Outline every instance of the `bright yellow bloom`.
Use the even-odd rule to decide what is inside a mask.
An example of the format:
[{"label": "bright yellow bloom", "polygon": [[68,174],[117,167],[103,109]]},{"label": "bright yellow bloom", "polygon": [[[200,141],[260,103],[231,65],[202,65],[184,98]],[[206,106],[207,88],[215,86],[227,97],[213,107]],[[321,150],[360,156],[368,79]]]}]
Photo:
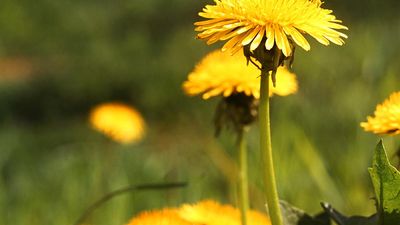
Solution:
[{"label": "bright yellow bloom", "polygon": [[105,103],[95,107],[91,112],[89,120],[93,128],[103,133],[115,141],[121,143],[132,143],[140,141],[144,137],[145,131],[145,123],[139,112],[133,108],[123,104],[119,103]]},{"label": "bright yellow bloom", "polygon": [[[209,54],[204,58],[200,62],[188,76],[188,80],[183,83],[184,92],[190,95],[196,95],[202,93],[203,100],[215,96],[222,95],[226,97],[236,93],[243,93],[248,96],[254,96],[257,100],[260,96],[260,72],[254,65],[245,65],[245,57],[241,54],[236,54],[232,56],[228,53],[217,50]],[[271,78],[270,81],[271,85],[270,92],[270,97],[274,94],[284,96],[295,93],[298,88],[296,76],[283,67],[279,67],[277,72],[276,79],[277,77],[276,87],[273,88]]]},{"label": "bright yellow bloom", "polygon": [[180,217],[176,210],[170,209],[165,209],[158,211],[144,212],[133,218],[127,225],[195,225],[192,223],[187,221]]},{"label": "bright yellow bloom", "polygon": [[[216,202],[210,200],[206,200],[193,205],[186,204],[182,206],[179,210],[179,215],[186,220],[192,222],[200,224],[209,225],[241,225],[241,219],[239,210],[229,205],[222,205]],[[259,212],[250,209],[247,213],[247,225],[271,225],[269,218],[265,215]]]},{"label": "bright yellow bloom", "polygon": [[367,122],[362,122],[360,127],[363,127],[365,131],[369,131],[378,134],[388,134],[395,135],[400,134],[400,91],[392,94],[383,103],[378,105],[374,113],[374,117],[367,117]]},{"label": "bright yellow bloom", "polygon": [[199,15],[207,19],[196,23],[196,31],[199,31],[198,38],[207,40],[207,44],[228,40],[222,49],[229,50],[233,53],[239,50],[244,46],[249,45],[251,51],[255,50],[259,45],[264,45],[265,49],[271,50],[275,44],[282,51],[285,56],[292,56],[292,50],[290,42],[293,41],[305,50],[310,50],[310,45],[303,35],[308,34],[324,45],[328,45],[331,42],[341,46],[344,42],[342,38],[348,38],[345,34],[337,31],[337,29],[348,29],[332,14],[332,10],[320,8],[321,0],[214,0],[215,5],[207,5]]}]

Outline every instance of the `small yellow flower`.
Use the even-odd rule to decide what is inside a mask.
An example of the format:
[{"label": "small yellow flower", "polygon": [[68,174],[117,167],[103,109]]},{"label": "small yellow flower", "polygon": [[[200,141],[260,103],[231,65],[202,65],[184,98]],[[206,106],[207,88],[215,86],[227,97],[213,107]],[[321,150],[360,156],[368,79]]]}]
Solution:
[{"label": "small yellow flower", "polygon": [[145,123],[139,112],[133,108],[126,105],[119,103],[107,103],[101,104],[97,106],[91,111],[89,120],[93,128],[103,133],[115,141],[121,143],[134,143],[140,141],[144,137],[145,131]]},{"label": "small yellow flower", "polygon": [[192,223],[187,221],[180,217],[176,210],[170,209],[162,209],[164,210],[156,211],[144,212],[133,218],[127,225],[195,225]]},{"label": "small yellow flower", "polygon": [[[212,52],[202,59],[192,72],[188,75],[188,80],[183,83],[183,87],[186,94],[193,95],[202,94],[203,99],[208,99],[215,96],[221,95],[224,97],[228,97],[233,94],[238,93],[243,93],[248,96],[252,96],[257,99],[260,97],[260,72],[254,65],[247,65],[244,63],[246,59],[242,54],[236,54],[232,56],[228,53],[217,50],[217,51]],[[274,88],[271,84],[270,97],[274,94],[284,96],[295,93],[298,88],[298,86],[295,74],[291,73],[284,67],[279,67],[276,75],[277,79],[276,85]],[[272,84],[271,78],[270,83]]]},{"label": "small yellow flower", "polygon": [[[179,215],[186,220],[192,222],[200,224],[209,225],[241,225],[240,211],[237,209],[229,205],[222,205],[214,201],[206,200],[193,205],[186,204],[182,206],[179,210]],[[271,225],[269,218],[265,215],[259,212],[252,210],[247,211],[247,219],[248,225]]]},{"label": "small yellow flower", "polygon": [[388,134],[395,135],[400,134],[400,91],[391,94],[388,99],[387,99],[381,104],[377,106],[373,116],[367,116],[367,122],[362,122],[360,127],[363,127],[365,131],[369,131],[378,134]]},{"label": "small yellow flower", "polygon": [[324,45],[328,45],[331,42],[341,46],[344,42],[342,38],[347,38],[347,36],[336,29],[347,29],[347,27],[340,24],[342,22],[332,15],[332,10],[321,8],[321,0],[214,0],[215,5],[207,5],[199,15],[207,20],[195,22],[196,29],[199,33],[198,38],[206,40],[208,44],[228,40],[222,49],[229,50],[233,53],[239,50],[244,46],[250,46],[250,51],[255,50],[258,46],[263,45],[266,50],[271,50],[275,45],[288,57],[292,55],[292,47],[290,42],[294,42],[305,50],[310,50],[310,45],[303,35],[308,34]]}]

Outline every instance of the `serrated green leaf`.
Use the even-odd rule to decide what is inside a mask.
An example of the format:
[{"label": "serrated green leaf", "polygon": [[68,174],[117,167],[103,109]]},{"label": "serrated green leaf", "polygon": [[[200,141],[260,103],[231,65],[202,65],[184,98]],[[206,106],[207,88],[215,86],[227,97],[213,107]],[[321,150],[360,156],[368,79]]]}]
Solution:
[{"label": "serrated green leaf", "polygon": [[323,208],[338,225],[378,225],[378,215],[376,214],[369,217],[357,216],[353,216],[349,217],[345,216],[333,208],[330,204],[326,203],[320,203]]},{"label": "serrated green leaf", "polygon": [[330,218],[328,214],[329,213],[323,212],[313,217],[309,215],[302,210],[295,207],[286,202],[281,200],[280,203],[281,208],[282,212],[284,225],[331,225]]},{"label": "serrated green leaf", "polygon": [[380,224],[385,225],[391,225],[400,224],[400,172],[396,168],[391,165],[389,161],[384,147],[382,141],[380,141],[377,146],[375,152],[372,166],[369,171],[373,184],[376,196],[378,209],[379,220]]}]

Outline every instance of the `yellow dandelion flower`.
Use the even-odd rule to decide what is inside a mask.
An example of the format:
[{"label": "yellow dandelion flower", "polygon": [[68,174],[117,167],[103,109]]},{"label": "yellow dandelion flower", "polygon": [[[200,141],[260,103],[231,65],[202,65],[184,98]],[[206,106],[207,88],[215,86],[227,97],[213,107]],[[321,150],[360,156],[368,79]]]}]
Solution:
[{"label": "yellow dandelion flower", "polygon": [[133,218],[127,225],[195,225],[192,223],[187,221],[180,217],[176,210],[170,209],[162,209],[164,210],[156,211],[144,212]]},{"label": "yellow dandelion flower", "polygon": [[367,116],[367,122],[362,122],[360,127],[363,127],[365,131],[369,131],[378,134],[388,134],[395,135],[400,134],[400,91],[391,94],[388,99],[385,100],[382,104],[378,104],[374,113],[374,116]]},{"label": "yellow dandelion flower", "polygon": [[199,33],[198,38],[206,40],[208,44],[228,40],[222,49],[229,50],[233,53],[239,50],[244,46],[249,46],[251,51],[255,50],[258,46],[263,45],[266,50],[271,50],[275,45],[288,57],[292,55],[292,48],[290,42],[294,41],[298,45],[307,51],[310,50],[310,46],[303,34],[308,34],[322,44],[327,45],[331,42],[340,45],[344,44],[343,38],[348,36],[336,30],[341,29],[347,29],[347,27],[340,24],[341,22],[332,14],[332,10],[321,8],[321,0],[214,0],[215,5],[207,5],[199,15],[207,20],[195,22],[196,29]]},{"label": "yellow dandelion flower", "polygon": [[135,109],[124,104],[111,102],[113,103],[107,103],[101,104],[97,106],[91,111],[89,120],[93,128],[103,133],[115,141],[121,143],[134,143],[140,141],[144,137],[145,131],[145,123],[139,112]]},{"label": "yellow dandelion flower", "polygon": [[[191,95],[202,94],[203,99],[208,99],[215,96],[221,95],[227,97],[236,93],[243,93],[248,96],[252,96],[257,99],[260,97],[260,71],[252,65],[247,65],[243,62],[247,59],[241,54],[236,54],[232,56],[228,53],[217,50],[217,51],[212,52],[202,59],[199,64],[195,67],[194,71],[189,74],[188,80],[183,83],[183,88],[186,94]],[[277,73],[277,80],[275,88],[271,84],[270,97],[274,94],[284,96],[295,93],[298,88],[298,86],[295,74],[291,73],[284,67],[279,67]]]},{"label": "yellow dandelion flower", "polygon": [[[210,200],[206,200],[193,205],[187,204],[182,206],[179,210],[179,215],[186,220],[192,222],[200,224],[209,225],[223,225],[227,224],[232,225],[241,225],[240,211],[237,209],[229,205],[222,205],[214,201]],[[271,225],[269,218],[265,215],[259,212],[250,209],[247,213],[247,225]]]}]

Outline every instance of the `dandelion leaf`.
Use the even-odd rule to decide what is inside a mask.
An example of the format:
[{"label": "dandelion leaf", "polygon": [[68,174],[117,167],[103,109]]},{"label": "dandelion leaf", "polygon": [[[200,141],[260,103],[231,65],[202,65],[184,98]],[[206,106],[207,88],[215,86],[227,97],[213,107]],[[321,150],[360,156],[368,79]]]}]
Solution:
[{"label": "dandelion leaf", "polygon": [[380,141],[377,146],[375,152],[372,166],[369,171],[373,184],[376,196],[378,213],[379,217],[380,224],[385,225],[389,225],[400,224],[400,173],[395,167],[391,165],[389,161],[384,147],[382,141]]},{"label": "dandelion leaf", "polygon": [[325,212],[323,212],[315,216],[314,217],[309,215],[302,210],[295,207],[286,202],[281,200],[280,203],[281,208],[283,216],[284,224],[285,225],[331,225],[329,214]]},{"label": "dandelion leaf", "polygon": [[321,203],[321,205],[325,211],[338,225],[378,225],[378,216],[379,215],[375,214],[369,217],[357,216],[353,216],[349,217],[345,216],[333,208],[330,204],[326,203]]}]

